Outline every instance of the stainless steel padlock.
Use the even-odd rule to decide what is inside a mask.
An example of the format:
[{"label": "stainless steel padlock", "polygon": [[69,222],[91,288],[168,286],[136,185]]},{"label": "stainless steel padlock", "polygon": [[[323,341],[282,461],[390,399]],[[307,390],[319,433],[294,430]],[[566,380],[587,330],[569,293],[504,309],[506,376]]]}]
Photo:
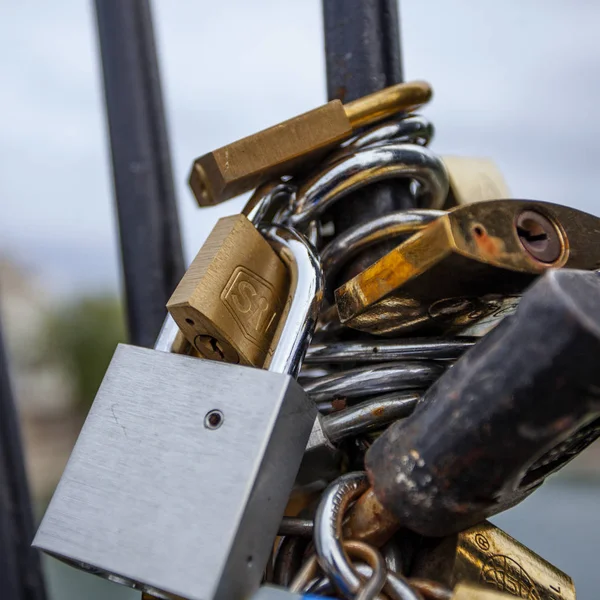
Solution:
[{"label": "stainless steel padlock", "polygon": [[285,322],[280,323],[268,371],[169,353],[178,331],[169,316],[154,350],[124,345],[118,346],[60,482],[35,537],[34,546],[77,567],[163,598],[186,598],[190,600],[214,600],[249,597],[258,587],[316,416],[316,408],[294,379],[312,335],[322,295],[322,278],[317,257],[299,234],[281,227],[267,227],[262,232],[290,268],[291,293]]}]

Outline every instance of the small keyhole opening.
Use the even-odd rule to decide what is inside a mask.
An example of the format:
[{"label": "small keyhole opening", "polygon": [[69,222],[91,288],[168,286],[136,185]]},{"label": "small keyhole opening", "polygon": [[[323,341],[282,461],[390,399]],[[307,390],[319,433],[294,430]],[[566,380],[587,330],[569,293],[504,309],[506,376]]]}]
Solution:
[{"label": "small keyhole opening", "polygon": [[532,247],[542,250],[547,247],[549,239],[547,232],[542,228],[540,224],[530,219],[525,219],[520,226],[517,227],[517,232],[520,238]]},{"label": "small keyhole opening", "polygon": [[516,222],[516,229],[517,235],[524,249],[533,257],[541,262],[548,263],[552,263],[556,261],[560,258],[562,251],[562,247],[560,237],[556,227],[548,218],[534,211],[526,210],[519,215]]},{"label": "small keyhole opening", "polygon": [[215,338],[211,338],[210,341],[211,346],[214,353],[219,355],[220,359],[221,360],[225,360],[225,355],[222,349],[219,345],[218,342]]}]

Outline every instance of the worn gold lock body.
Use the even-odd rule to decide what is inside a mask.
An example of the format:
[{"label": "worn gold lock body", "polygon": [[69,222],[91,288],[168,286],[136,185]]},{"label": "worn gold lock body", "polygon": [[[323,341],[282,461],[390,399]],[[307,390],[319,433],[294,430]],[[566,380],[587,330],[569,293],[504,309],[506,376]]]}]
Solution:
[{"label": "worn gold lock body", "polygon": [[493,160],[488,158],[455,156],[446,155],[442,158],[448,174],[450,187],[448,197],[444,208],[449,209],[459,205],[469,204],[484,201],[511,198],[511,193],[501,172]]},{"label": "worn gold lock body", "polygon": [[499,200],[466,205],[455,208],[395,248],[375,263],[336,290],[335,295],[340,321],[350,327],[382,335],[401,333],[423,327],[445,331],[462,328],[502,307],[503,296],[518,294],[536,277],[547,269],[565,267],[590,270],[600,268],[600,248],[596,242],[600,229],[600,219],[578,210],[550,203],[524,200]]},{"label": "worn gold lock body", "polygon": [[259,367],[264,365],[278,323],[286,304],[289,284],[287,269],[270,245],[244,215],[239,214],[220,219],[169,300],[167,308],[186,338],[202,357]]},{"label": "worn gold lock body", "polygon": [[575,600],[576,596],[572,579],[566,574],[489,522],[485,521],[458,534],[444,538],[433,538],[425,539],[424,546],[416,556],[413,574],[418,577],[429,578],[452,587],[462,582],[481,585],[490,590],[507,593],[514,597],[535,600]]},{"label": "worn gold lock body", "polygon": [[432,94],[429,84],[417,81],[392,86],[344,105],[338,100],[334,100],[320,107],[206,154],[196,159],[192,168],[189,179],[190,186],[200,206],[214,205],[252,189],[264,182],[283,175],[291,175],[300,167],[323,156],[344,140],[352,136],[356,128],[381,120],[395,113],[411,110],[429,101]]}]

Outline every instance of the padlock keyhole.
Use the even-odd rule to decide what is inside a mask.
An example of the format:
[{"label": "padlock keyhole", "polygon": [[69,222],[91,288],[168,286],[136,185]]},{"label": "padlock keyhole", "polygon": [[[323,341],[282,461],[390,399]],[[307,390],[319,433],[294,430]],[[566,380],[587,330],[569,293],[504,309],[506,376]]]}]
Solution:
[{"label": "padlock keyhole", "polygon": [[540,225],[531,221],[525,221],[522,227],[517,227],[517,232],[520,238],[532,245],[542,249],[546,247],[548,243],[549,237],[547,233],[541,229]]},{"label": "padlock keyhole", "polygon": [[546,217],[534,211],[526,210],[519,215],[516,222],[516,229],[517,235],[523,247],[532,257],[541,262],[548,263],[552,263],[558,260],[562,252],[561,241],[556,226]]},{"label": "padlock keyhole", "polygon": [[219,355],[221,359],[221,360],[225,360],[225,356],[216,339],[212,337],[210,339],[210,344],[214,353]]}]

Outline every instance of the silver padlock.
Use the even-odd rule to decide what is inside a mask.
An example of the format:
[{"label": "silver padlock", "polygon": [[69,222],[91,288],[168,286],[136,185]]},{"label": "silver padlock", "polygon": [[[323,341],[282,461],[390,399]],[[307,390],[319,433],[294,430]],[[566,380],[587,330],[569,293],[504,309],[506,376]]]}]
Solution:
[{"label": "silver padlock", "polygon": [[118,346],[59,484],[35,537],[34,546],[79,568],[163,598],[186,598],[190,600],[217,600],[248,597],[258,588],[315,419],[317,409],[294,379],[313,333],[322,295],[322,278],[317,257],[299,234],[281,227],[269,227],[262,231],[291,269],[292,288],[287,316],[267,371],[169,353],[178,330],[168,317],[154,350],[124,345]]}]

